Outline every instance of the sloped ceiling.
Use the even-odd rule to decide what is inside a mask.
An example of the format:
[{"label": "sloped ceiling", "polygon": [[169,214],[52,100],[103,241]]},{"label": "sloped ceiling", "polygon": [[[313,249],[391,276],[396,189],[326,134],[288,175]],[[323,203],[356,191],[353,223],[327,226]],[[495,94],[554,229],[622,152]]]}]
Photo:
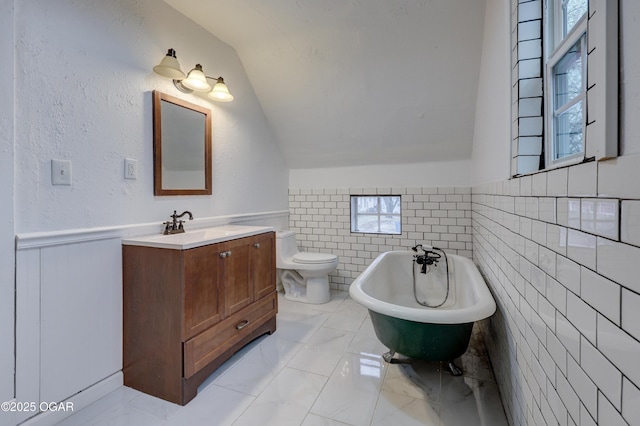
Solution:
[{"label": "sloped ceiling", "polygon": [[[458,160],[470,159],[486,0],[165,0],[170,5],[237,50],[290,169]],[[231,88],[233,76],[224,76]]]}]

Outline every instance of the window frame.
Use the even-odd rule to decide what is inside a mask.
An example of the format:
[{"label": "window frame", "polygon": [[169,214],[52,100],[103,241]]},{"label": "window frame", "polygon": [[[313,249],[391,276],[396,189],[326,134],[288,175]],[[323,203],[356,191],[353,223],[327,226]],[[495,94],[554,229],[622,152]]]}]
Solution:
[{"label": "window frame", "polygon": [[[350,233],[383,235],[402,235],[402,196],[398,194],[374,194],[370,195],[364,194],[352,194],[350,197]],[[378,232],[366,231],[361,231],[357,229],[358,219],[357,221],[358,216],[378,216]],[[378,198],[377,208],[377,212],[358,213],[357,208],[358,198]],[[380,220],[382,216],[398,216],[399,231],[395,232],[382,232],[380,225]],[[383,213],[380,211],[381,201],[380,199],[387,197],[397,197],[398,201],[399,211],[398,213]]]},{"label": "window frame", "polygon": [[[589,13],[588,9],[565,37],[564,32],[563,0],[549,0],[549,9],[543,21],[544,34],[547,38],[544,66],[544,85],[546,94],[544,98],[545,109],[544,114],[544,140],[545,166],[543,170],[548,170],[584,162],[586,158],[587,148],[587,124],[588,102],[587,92],[588,86],[588,19]],[[567,106],[568,102],[556,110],[555,106],[555,76],[553,72],[554,68],[578,41],[582,40],[582,85],[579,100]],[[555,126],[557,110],[565,111],[578,103],[582,103],[582,150],[574,154],[555,159],[556,143]]]},{"label": "window frame", "polygon": [[[553,170],[563,166],[572,166],[576,164],[557,164],[552,167],[547,159],[549,138],[547,132],[548,109],[547,104],[549,97],[547,82],[546,59],[551,48],[552,33],[549,28],[553,21],[549,16],[555,0],[512,2],[511,39],[511,137],[509,147],[511,152],[510,177],[514,178]],[[587,15],[587,88],[586,127],[584,144],[585,156],[573,162],[577,164],[590,161],[601,161],[616,158],[620,151],[619,125],[620,111],[619,83],[620,78],[619,33],[619,0],[589,0]]]}]

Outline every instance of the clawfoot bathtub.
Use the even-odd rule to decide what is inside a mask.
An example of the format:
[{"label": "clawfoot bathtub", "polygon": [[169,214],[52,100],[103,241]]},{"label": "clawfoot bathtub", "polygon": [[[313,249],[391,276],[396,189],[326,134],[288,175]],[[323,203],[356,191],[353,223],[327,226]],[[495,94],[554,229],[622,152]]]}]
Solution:
[{"label": "clawfoot bathtub", "polygon": [[[453,363],[454,359],[460,356],[466,351],[471,335],[473,323],[491,316],[496,310],[495,302],[486,284],[472,260],[458,255],[447,254],[450,290],[446,291],[446,270],[442,262],[426,274],[414,271],[413,253],[409,251],[393,251],[383,253],[350,285],[350,297],[368,309],[377,337],[391,351],[383,356],[390,363],[395,352],[413,358],[448,362],[453,375],[461,374]],[[414,276],[416,280],[416,288],[421,289],[417,296],[433,301],[447,299],[437,308],[422,307],[414,297]]]}]

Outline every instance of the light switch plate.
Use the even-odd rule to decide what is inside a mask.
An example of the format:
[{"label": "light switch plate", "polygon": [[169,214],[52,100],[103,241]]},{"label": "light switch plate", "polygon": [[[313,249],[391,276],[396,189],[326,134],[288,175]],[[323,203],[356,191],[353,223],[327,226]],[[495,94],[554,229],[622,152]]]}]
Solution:
[{"label": "light switch plate", "polygon": [[137,179],[137,172],[138,164],[137,160],[129,158],[125,158],[124,163],[124,178],[127,179]]},{"label": "light switch plate", "polygon": [[61,160],[51,159],[51,179],[53,185],[71,185],[72,181],[72,164],[70,160]]}]

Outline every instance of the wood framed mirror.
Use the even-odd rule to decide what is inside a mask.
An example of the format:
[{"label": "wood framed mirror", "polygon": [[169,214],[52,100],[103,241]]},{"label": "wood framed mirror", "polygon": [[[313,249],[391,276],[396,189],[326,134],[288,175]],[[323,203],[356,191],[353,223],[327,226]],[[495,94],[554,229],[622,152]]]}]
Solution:
[{"label": "wood framed mirror", "polygon": [[212,195],[211,114],[210,110],[158,91],[153,91],[154,191],[155,196],[176,195]]}]

